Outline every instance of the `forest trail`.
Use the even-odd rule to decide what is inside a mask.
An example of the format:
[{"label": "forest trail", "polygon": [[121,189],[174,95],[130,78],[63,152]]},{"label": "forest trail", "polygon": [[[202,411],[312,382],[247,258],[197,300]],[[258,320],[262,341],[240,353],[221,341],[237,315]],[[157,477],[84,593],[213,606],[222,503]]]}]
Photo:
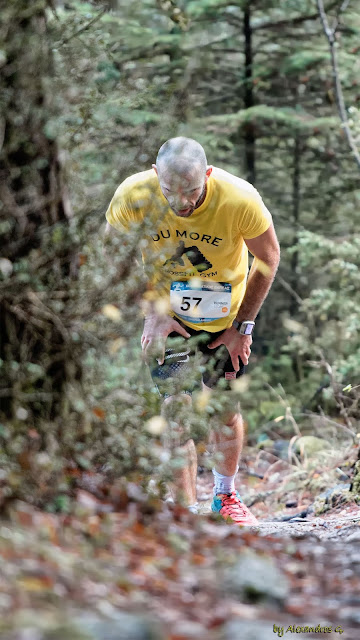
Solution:
[{"label": "forest trail", "polygon": [[[360,545],[360,507],[353,502],[345,506],[333,509],[322,516],[317,516],[309,514],[305,517],[297,518],[295,514],[292,519],[288,521],[280,521],[270,519],[260,520],[257,527],[251,527],[251,531],[258,531],[260,535],[269,536],[277,534],[283,537],[300,537],[309,534],[321,540],[330,540],[346,542],[349,541],[358,541]],[[200,509],[200,515],[210,515],[211,511],[210,504],[210,500],[201,504]]]},{"label": "forest trail", "polygon": [[[0,640],[184,640],[266,640],[277,637],[319,638],[358,640],[360,636],[360,508],[350,497],[336,498],[339,504],[328,504],[321,516],[314,513],[315,497],[305,490],[290,498],[291,479],[284,476],[276,490],[273,473],[261,479],[241,473],[236,484],[260,521],[258,527],[246,528],[226,523],[216,514],[209,515],[212,473],[204,470],[198,477],[198,494],[202,515],[195,515],[179,505],[167,504],[154,496],[149,500],[133,483],[125,497],[122,485],[109,484],[101,474],[89,473],[84,475],[71,512],[50,514],[18,501],[10,505],[0,524]],[[280,519],[294,514],[308,510],[305,519],[286,521]],[[253,460],[248,459],[248,469],[254,469]]]},{"label": "forest trail", "polygon": [[356,542],[360,545],[360,508],[353,503],[341,509],[335,509],[322,517],[310,516],[299,521],[279,522],[260,522],[259,531],[262,535],[268,535],[279,534],[283,536],[300,537],[309,534],[321,540],[332,540],[336,542]]}]

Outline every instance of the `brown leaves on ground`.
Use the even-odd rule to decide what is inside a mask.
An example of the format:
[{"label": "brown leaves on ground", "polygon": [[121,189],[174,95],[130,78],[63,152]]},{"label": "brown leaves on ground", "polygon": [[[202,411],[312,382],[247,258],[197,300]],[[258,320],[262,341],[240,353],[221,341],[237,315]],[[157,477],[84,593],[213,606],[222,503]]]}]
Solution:
[{"label": "brown leaves on ground", "polygon": [[[350,501],[321,517],[297,524],[267,522],[280,513],[298,511],[315,499],[308,487],[299,496],[292,486],[294,469],[287,461],[277,461],[264,451],[252,458],[239,476],[239,488],[246,499],[254,502],[252,509],[261,522],[259,529],[249,529],[227,524],[218,516],[207,514],[198,517],[179,505],[168,505],[156,496],[147,497],[139,484],[116,481],[111,485],[100,473],[78,472],[75,499],[68,514],[45,513],[24,502],[14,501],[7,506],[7,515],[0,527],[0,554],[2,570],[0,582],[0,633],[25,611],[32,610],[42,615],[63,611],[66,617],[72,612],[90,610],[98,615],[111,617],[120,611],[151,616],[160,622],[163,639],[191,640],[197,638],[220,640],[230,638],[230,628],[246,621],[252,626],[261,619],[272,635],[273,624],[310,624],[315,627],[321,620],[341,624],[347,633],[346,638],[358,638],[360,578],[359,564],[360,508]],[[199,476],[198,491],[204,504],[211,494],[212,474],[206,471]],[[322,539],[322,534],[330,531],[330,541]],[[282,510],[275,512],[275,506],[281,504]]]}]

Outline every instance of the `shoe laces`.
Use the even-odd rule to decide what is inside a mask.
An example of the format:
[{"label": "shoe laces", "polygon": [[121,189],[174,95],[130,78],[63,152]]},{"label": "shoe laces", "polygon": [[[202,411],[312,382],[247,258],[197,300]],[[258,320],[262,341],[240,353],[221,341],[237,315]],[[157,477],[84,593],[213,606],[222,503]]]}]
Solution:
[{"label": "shoe laces", "polygon": [[250,515],[245,505],[241,501],[235,491],[230,494],[221,494],[222,502],[222,507],[229,515],[233,515],[233,514],[246,516]]},{"label": "shoe laces", "polygon": [[230,494],[221,494],[223,504],[229,504],[233,505],[234,504],[239,505],[239,503],[241,507],[243,507],[243,503],[235,491]]}]

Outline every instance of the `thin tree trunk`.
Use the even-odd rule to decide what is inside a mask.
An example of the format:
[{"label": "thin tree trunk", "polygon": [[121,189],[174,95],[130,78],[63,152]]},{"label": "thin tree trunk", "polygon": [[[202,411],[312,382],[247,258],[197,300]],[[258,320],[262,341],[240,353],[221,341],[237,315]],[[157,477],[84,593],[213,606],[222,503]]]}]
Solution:
[{"label": "thin tree trunk", "polygon": [[[254,106],[253,77],[253,61],[252,38],[251,16],[250,1],[245,3],[244,12],[244,24],[243,22],[245,47],[244,48],[245,57],[244,92],[244,104],[246,110]],[[252,123],[245,124],[245,156],[246,178],[254,185],[256,181],[255,150],[256,140],[254,132],[254,127]]]},{"label": "thin tree trunk", "polygon": [[[294,140],[293,170],[292,181],[292,215],[294,231],[294,245],[297,244],[299,220],[300,216],[301,188],[300,178],[301,176],[301,154],[302,148],[300,134],[296,132]],[[291,260],[291,278],[293,290],[298,294],[298,280],[297,276],[298,268],[298,251],[296,250],[293,254]],[[292,296],[290,310],[291,314],[295,314],[297,312],[298,306],[294,297]]]},{"label": "thin tree trunk", "polygon": [[360,169],[360,153],[350,128],[348,117],[343,94],[340,76],[336,46],[336,33],[340,19],[340,15],[348,6],[350,0],[344,0],[339,9],[336,19],[332,28],[330,28],[326,12],[324,7],[323,0],[317,0],[318,9],[324,32],[328,40],[331,58],[332,72],[338,111],[346,137],[349,146],[353,154],[359,169]]}]

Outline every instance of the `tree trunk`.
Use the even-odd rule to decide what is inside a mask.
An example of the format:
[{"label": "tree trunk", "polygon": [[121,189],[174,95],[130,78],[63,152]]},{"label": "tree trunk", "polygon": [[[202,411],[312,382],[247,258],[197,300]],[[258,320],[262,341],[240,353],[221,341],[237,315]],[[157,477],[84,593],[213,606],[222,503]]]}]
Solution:
[{"label": "tree trunk", "polygon": [[[298,231],[300,211],[300,207],[301,187],[300,183],[301,163],[301,154],[302,148],[300,134],[296,132],[294,140],[294,156],[292,182],[292,200],[294,236],[294,246],[296,246],[298,242]],[[291,282],[293,290],[299,295],[298,286],[298,252],[297,250],[292,254],[291,263]],[[298,308],[298,303],[294,297],[292,297],[290,311],[292,315],[296,315]]]},{"label": "tree trunk", "polygon": [[[244,94],[244,108],[248,109],[254,106],[253,77],[253,62],[252,39],[251,16],[250,1],[245,3],[244,12],[244,51],[245,55]],[[252,123],[245,124],[245,157],[246,179],[254,185],[256,181],[255,154],[255,140],[254,127]]]},{"label": "tree trunk", "polygon": [[[5,108],[2,122],[3,142],[0,158],[0,191],[2,222],[0,230],[2,249],[1,271],[4,281],[0,282],[0,329],[1,335],[0,356],[3,362],[0,395],[3,415],[9,419],[16,414],[19,405],[38,415],[54,416],[59,410],[66,380],[71,376],[80,377],[80,367],[76,364],[64,318],[52,305],[53,297],[61,298],[63,307],[66,308],[67,294],[74,254],[69,235],[68,217],[71,213],[65,197],[56,141],[49,133],[49,117],[55,113],[49,99],[49,81],[53,74],[51,54],[46,21],[47,0],[30,3],[25,0],[13,0],[2,13],[5,37],[6,60],[2,70],[1,92]],[[28,376],[29,364],[33,376]]]}]

